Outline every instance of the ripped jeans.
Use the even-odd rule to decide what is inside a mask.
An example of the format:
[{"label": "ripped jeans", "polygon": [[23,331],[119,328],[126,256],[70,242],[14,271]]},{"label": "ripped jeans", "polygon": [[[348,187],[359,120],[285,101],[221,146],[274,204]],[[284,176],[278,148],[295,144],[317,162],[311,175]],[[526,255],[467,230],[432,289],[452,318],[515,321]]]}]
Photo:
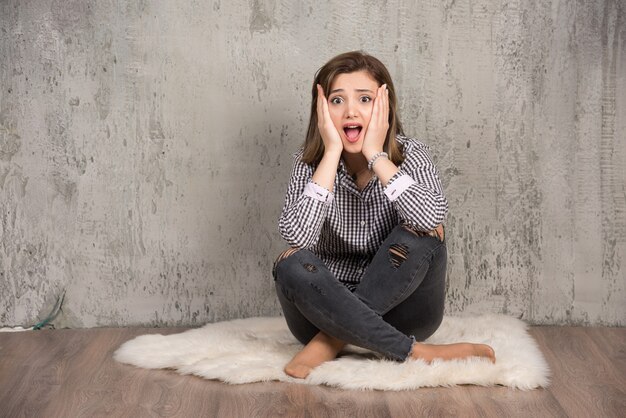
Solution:
[{"label": "ripped jeans", "polygon": [[344,342],[371,350],[398,361],[404,361],[409,357],[415,341],[423,341],[434,333],[443,319],[447,257],[445,235],[442,242],[438,237],[415,231],[404,225],[398,225],[391,231],[378,250],[353,293],[338,281],[322,261],[309,250],[291,248],[281,254],[274,264],[273,272],[277,294],[290,332],[305,346],[320,330]]}]

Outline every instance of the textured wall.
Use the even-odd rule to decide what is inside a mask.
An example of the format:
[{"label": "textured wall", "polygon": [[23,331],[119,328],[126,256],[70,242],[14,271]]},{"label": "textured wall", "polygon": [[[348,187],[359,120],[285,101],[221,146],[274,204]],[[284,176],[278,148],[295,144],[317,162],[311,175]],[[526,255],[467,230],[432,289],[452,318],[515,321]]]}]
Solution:
[{"label": "textured wall", "polygon": [[276,227],[293,154],[303,140],[308,115],[310,82],[316,69],[335,53],[362,48],[386,62],[400,91],[401,115],[407,132],[430,144],[451,205],[447,224],[449,256],[448,312],[504,312],[537,323],[626,324],[626,6],[618,1],[372,1],[282,2],[270,0],[196,2],[118,1],[0,1],[0,325],[30,325],[47,314],[63,289],[67,292],[62,312],[54,323],[58,327],[195,324],[238,317],[279,314],[270,272],[273,259],[284,247]]}]

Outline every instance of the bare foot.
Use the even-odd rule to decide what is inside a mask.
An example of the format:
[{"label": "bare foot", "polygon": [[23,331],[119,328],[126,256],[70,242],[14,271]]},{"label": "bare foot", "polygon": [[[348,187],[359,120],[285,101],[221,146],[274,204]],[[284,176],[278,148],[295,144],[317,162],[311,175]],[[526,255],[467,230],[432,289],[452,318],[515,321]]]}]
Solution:
[{"label": "bare foot", "polygon": [[300,352],[296,354],[290,362],[284,368],[285,373],[296,378],[306,378],[312,369],[327,361],[333,360],[345,345],[345,343],[322,332],[319,332]]},{"label": "bare foot", "polygon": [[415,344],[411,353],[411,358],[416,359],[422,359],[429,363],[435,359],[441,359],[445,360],[460,359],[474,356],[487,358],[494,364],[496,360],[494,350],[488,345],[483,344],[461,343],[440,345],[430,344],[424,344],[419,342]]}]

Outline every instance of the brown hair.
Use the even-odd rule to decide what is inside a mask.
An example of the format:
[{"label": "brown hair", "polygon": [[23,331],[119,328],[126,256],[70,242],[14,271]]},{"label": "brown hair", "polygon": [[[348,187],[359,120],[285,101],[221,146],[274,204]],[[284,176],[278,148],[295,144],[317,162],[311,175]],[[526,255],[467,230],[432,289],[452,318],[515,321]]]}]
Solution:
[{"label": "brown hair", "polygon": [[308,164],[318,164],[324,153],[324,144],[318,129],[317,112],[317,84],[321,84],[326,98],[336,75],[366,70],[371,77],[375,79],[379,85],[386,84],[389,91],[389,127],[383,148],[389,155],[390,160],[398,165],[404,160],[400,145],[395,139],[397,134],[404,135],[403,129],[397,113],[397,98],[391,76],[383,63],[376,58],[361,51],[352,51],[335,56],[316,72],[312,88],[312,98],[310,119],[304,146],[302,161]]}]

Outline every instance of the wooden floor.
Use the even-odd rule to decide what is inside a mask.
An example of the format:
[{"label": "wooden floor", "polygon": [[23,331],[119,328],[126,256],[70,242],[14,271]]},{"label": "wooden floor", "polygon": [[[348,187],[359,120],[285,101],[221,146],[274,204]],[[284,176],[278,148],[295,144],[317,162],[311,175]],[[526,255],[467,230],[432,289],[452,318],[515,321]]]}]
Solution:
[{"label": "wooden floor", "polygon": [[473,386],[461,386],[450,388],[429,388],[398,392],[341,390],[335,388],[276,382],[239,385],[229,385],[192,376],[181,376],[170,370],[145,370],[118,363],[112,359],[112,353],[124,342],[138,335],[149,333],[172,334],[185,329],[107,328],[78,330],[46,330],[11,333],[0,333],[0,417],[167,417],[171,416],[188,417],[393,417],[444,416],[483,417],[626,417],[626,328],[532,327],[531,331],[552,369],[552,383],[549,388],[524,392],[503,387],[486,388]]}]

